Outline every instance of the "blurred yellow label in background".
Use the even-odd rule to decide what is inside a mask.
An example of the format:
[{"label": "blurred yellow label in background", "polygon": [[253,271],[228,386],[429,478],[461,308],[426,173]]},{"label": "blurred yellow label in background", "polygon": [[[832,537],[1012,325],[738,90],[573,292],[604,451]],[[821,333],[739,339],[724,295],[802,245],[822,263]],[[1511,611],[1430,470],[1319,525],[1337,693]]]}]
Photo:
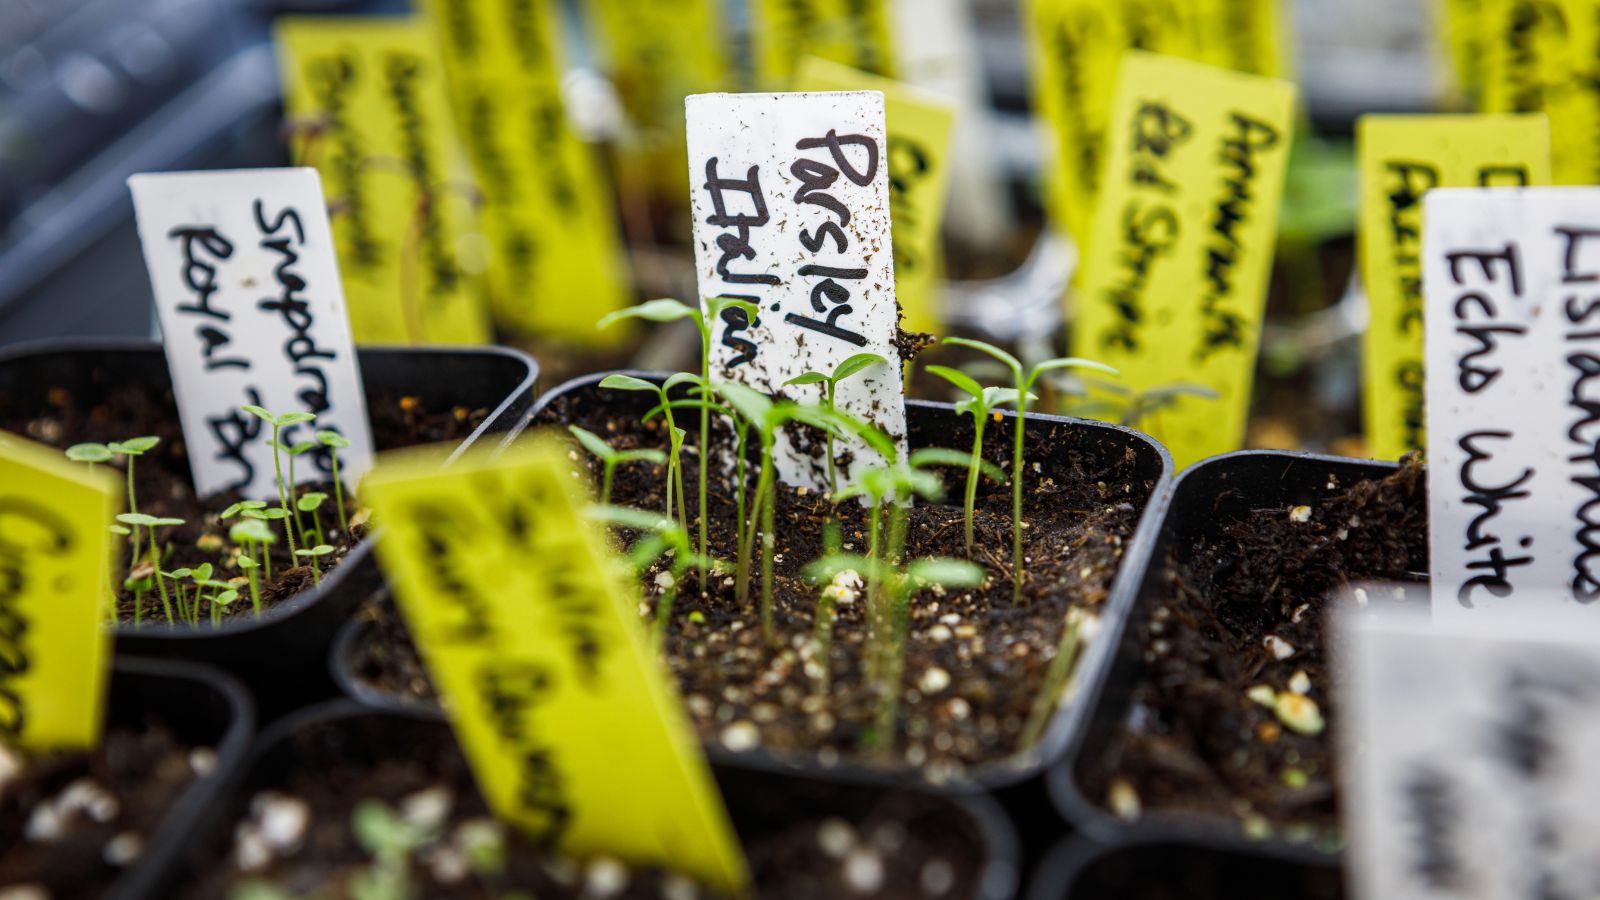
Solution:
[{"label": "blurred yellow label in background", "polygon": [[716,787],[666,672],[646,635],[634,594],[621,588],[616,556],[606,544],[601,526],[580,516],[586,501],[565,442],[543,435],[497,456],[490,447],[471,452],[443,470],[438,448],[384,454],[359,488],[386,532],[377,550],[398,602],[484,795],[496,814],[534,839],[580,859],[600,853],[680,871],[719,891],[738,893],[749,883],[745,864]]},{"label": "blurred yellow label in background", "polygon": [[113,537],[108,529],[120,507],[119,481],[109,469],[91,471],[85,464],[68,462],[61,452],[0,431],[0,743],[42,750],[92,748],[101,734],[104,692],[109,670],[110,633],[106,625]]},{"label": "blurred yellow label in background", "polygon": [[758,90],[789,90],[800,59],[809,54],[888,78],[895,75],[890,5],[894,0],[755,0],[750,5],[750,29],[755,82]]},{"label": "blurred yellow label in background", "polygon": [[591,345],[616,342],[624,330],[597,331],[599,318],[632,302],[630,281],[618,237],[611,199],[592,153],[570,128],[561,93],[562,66],[559,3],[549,0],[425,0],[443,46],[455,116],[482,193],[485,228],[490,239],[489,282],[492,308],[498,323],[522,333]]},{"label": "blurred yellow label in background", "polygon": [[294,130],[290,150],[296,164],[317,167],[324,186],[353,336],[357,343],[478,344],[489,342],[490,332],[482,278],[487,256],[475,219],[476,192],[465,179],[466,167],[452,127],[444,74],[433,32],[417,17],[306,17],[278,18],[275,31],[286,111]]},{"label": "blurred yellow label in background", "polygon": [[1072,333],[1073,355],[1093,358],[1121,370],[1121,386],[1141,393],[1186,382],[1216,391],[1217,400],[1189,398],[1137,424],[1168,445],[1179,467],[1242,446],[1295,112],[1296,89],[1290,82],[1233,72],[1181,59],[1133,51],[1126,53],[1111,114],[1105,185],[1098,200],[1091,239],[1081,268]]},{"label": "blurred yellow label in background", "polygon": [[1482,108],[1485,112],[1545,112],[1550,119],[1553,180],[1558,185],[1600,184],[1600,3],[1595,0],[1481,0],[1483,55],[1477,63],[1483,67]]},{"label": "blurred yellow label in background", "polygon": [[1389,460],[1426,447],[1425,434],[1421,252],[1423,194],[1435,187],[1487,187],[1550,184],[1550,124],[1544,115],[1366,115],[1357,124],[1357,148],[1360,183],[1359,262],[1370,313],[1363,346],[1363,413],[1368,450],[1374,458]]},{"label": "blurred yellow label in background", "polygon": [[1283,0],[1197,0],[1194,14],[1197,20],[1198,39],[1202,49],[1201,61],[1236,71],[1293,80],[1294,69],[1288,36],[1287,12]]},{"label": "blurred yellow label in background", "polygon": [[801,63],[794,85],[795,91],[834,91],[875,90],[884,93],[886,114],[886,163],[888,170],[896,295],[903,317],[901,327],[909,331],[936,332],[941,330],[938,292],[943,273],[941,234],[949,183],[949,151],[955,115],[953,104],[933,93],[814,57],[806,57]]},{"label": "blurred yellow label in background", "polygon": [[684,98],[690,94],[733,90],[728,64],[728,51],[720,5],[714,0],[585,0],[585,7],[604,62],[605,71],[616,88],[629,122],[620,142],[622,158],[617,168],[625,195],[650,191],[676,208],[686,205],[690,188],[685,137]]},{"label": "blurred yellow label in background", "polygon": [[1485,24],[1484,17],[1487,0],[1435,0],[1433,25],[1444,38],[1444,58],[1440,61],[1449,73],[1458,92],[1465,97],[1476,97],[1481,92],[1485,62]]}]

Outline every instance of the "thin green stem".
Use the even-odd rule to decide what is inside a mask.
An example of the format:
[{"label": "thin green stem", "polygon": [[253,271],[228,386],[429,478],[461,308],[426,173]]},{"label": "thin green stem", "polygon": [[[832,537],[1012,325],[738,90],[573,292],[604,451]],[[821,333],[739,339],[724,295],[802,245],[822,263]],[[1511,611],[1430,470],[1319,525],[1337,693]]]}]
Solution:
[{"label": "thin green stem", "polygon": [[761,492],[764,496],[762,514],[762,580],[761,619],[764,639],[770,644],[776,641],[773,610],[773,571],[775,544],[775,480],[772,474],[773,462],[769,453],[763,467]]},{"label": "thin green stem", "polygon": [[338,447],[331,448],[332,466],[332,474],[335,486],[337,507],[340,519],[342,531],[348,542],[350,538],[349,534],[350,528],[346,514],[338,461]]},{"label": "thin green stem", "polygon": [[1039,741],[1068,681],[1079,647],[1080,618],[1070,616],[1064,626],[1055,657],[1052,661],[1044,684],[1036,696],[1027,722],[1019,738],[1018,750],[1026,750]]},{"label": "thin green stem", "polygon": [[[833,432],[830,428],[826,434],[827,471],[831,494],[838,492],[835,458],[835,440]],[[826,408],[829,413],[833,412],[835,407],[835,393],[836,383],[830,380],[827,384],[826,395]]]},{"label": "thin green stem", "polygon": [[157,551],[157,542],[153,526],[147,526],[149,530],[149,560],[154,571],[154,578],[161,597],[166,618],[169,625],[173,623],[172,609],[169,597],[162,578],[159,555]]},{"label": "thin green stem", "polygon": [[1026,411],[1026,385],[1019,380],[1017,407],[1014,431],[1013,478],[1013,604],[1022,603],[1023,563],[1023,521],[1022,517],[1023,501],[1024,430]]},{"label": "thin green stem", "polygon": [[611,495],[614,473],[619,461],[614,457],[602,459],[602,486],[600,500],[601,506],[608,506]]},{"label": "thin green stem", "polygon": [[975,435],[971,460],[969,464],[964,502],[964,533],[966,550],[969,558],[973,555],[975,543],[974,534],[975,502],[979,476],[984,433],[986,422],[986,411],[974,408]]},{"label": "thin green stem", "polygon": [[[698,553],[704,560],[708,555],[708,472],[710,416],[709,403],[712,397],[708,394],[710,384],[709,373],[709,347],[710,329],[708,325],[702,329],[702,341],[703,347],[701,373],[702,398],[708,402],[700,407],[700,435],[698,449]],[[698,576],[702,593],[704,594],[706,574],[703,569]]]},{"label": "thin green stem", "polygon": [[291,561],[294,559],[296,547],[294,537],[293,514],[290,510],[281,465],[279,439],[280,429],[278,425],[273,424],[273,444],[275,473],[280,497],[280,503],[285,515],[285,532],[288,539]]},{"label": "thin green stem", "polygon": [[251,567],[248,572],[249,584],[252,602],[253,613],[255,617],[259,617],[261,613],[260,592],[258,573],[258,567]]}]

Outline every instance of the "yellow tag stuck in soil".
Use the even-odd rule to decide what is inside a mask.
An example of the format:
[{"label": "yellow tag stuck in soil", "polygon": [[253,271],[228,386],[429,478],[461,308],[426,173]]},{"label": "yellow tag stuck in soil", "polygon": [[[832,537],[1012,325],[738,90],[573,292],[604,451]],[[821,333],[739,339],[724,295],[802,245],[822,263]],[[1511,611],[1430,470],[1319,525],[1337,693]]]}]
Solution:
[{"label": "yellow tag stuck in soil", "polygon": [[559,5],[551,0],[427,0],[425,7],[434,19],[434,38],[441,42],[455,116],[481,189],[484,225],[489,236],[489,287],[494,318],[506,328],[528,335],[593,346],[619,341],[626,329],[596,329],[599,319],[633,301],[626,263],[616,231],[612,201],[592,152],[570,127],[561,93],[562,64]]},{"label": "yellow tag stuck in soil", "polygon": [[487,257],[475,220],[476,191],[465,181],[466,166],[451,124],[443,67],[432,31],[420,17],[285,17],[277,21],[276,38],[294,162],[318,168],[324,187],[353,335],[357,343],[478,344],[489,342],[489,323],[482,277]]},{"label": "yellow tag stuck in soil", "polygon": [[894,56],[890,24],[891,0],[754,0],[750,5],[750,26],[755,78],[757,90],[788,90],[801,57],[813,55],[888,78],[894,76]]},{"label": "yellow tag stuck in soil", "polygon": [[1367,115],[1360,120],[1357,130],[1360,195],[1359,260],[1370,312],[1363,348],[1364,422],[1369,454],[1390,461],[1409,451],[1425,449],[1423,354],[1423,299],[1421,281],[1422,199],[1427,191],[1437,187],[1491,187],[1550,184],[1551,173],[1550,128],[1545,115],[1419,116]]},{"label": "yellow tag stuck in soil", "polygon": [[108,528],[119,508],[119,482],[108,470],[92,471],[84,464],[69,462],[57,451],[0,431],[0,742],[37,749],[85,749],[95,745],[101,732],[103,696],[108,672],[109,633],[105,625],[113,537]]},{"label": "yellow tag stuck in soil", "polygon": [[671,685],[644,632],[635,598],[623,588],[600,527],[580,516],[586,499],[564,441],[542,436],[493,458],[489,448],[466,455],[441,471],[438,456],[425,450],[384,454],[360,487],[386,532],[377,549],[402,611],[486,797],[497,814],[536,840],[580,858],[600,853],[680,871],[715,889],[739,893],[748,883],[747,869],[719,796]]},{"label": "yellow tag stuck in soil", "polygon": [[[1179,467],[1240,447],[1244,436],[1295,108],[1295,86],[1285,81],[1233,72],[1181,59],[1130,51],[1124,58],[1117,95],[1111,111],[1105,177],[1076,294],[1073,352],[1120,369],[1122,385],[1146,412],[1136,424],[1168,445]],[[1184,383],[1216,392],[1216,400],[1186,397],[1171,405],[1149,402],[1162,390]],[[1127,397],[1098,397],[1123,406]]]},{"label": "yellow tag stuck in soil", "polygon": [[888,170],[896,297],[903,313],[902,327],[908,331],[937,332],[941,330],[937,293],[942,267],[941,228],[948,190],[950,141],[955,117],[954,106],[936,94],[814,57],[803,59],[793,89],[810,92],[874,90],[884,93],[886,113],[886,159]]},{"label": "yellow tag stuck in soil", "polygon": [[1593,0],[1482,0],[1479,25],[1482,45],[1481,103],[1484,112],[1545,112],[1549,116],[1551,132],[1552,178],[1559,185],[1590,185],[1600,183],[1600,78],[1596,77],[1596,60],[1600,58],[1600,5]]}]

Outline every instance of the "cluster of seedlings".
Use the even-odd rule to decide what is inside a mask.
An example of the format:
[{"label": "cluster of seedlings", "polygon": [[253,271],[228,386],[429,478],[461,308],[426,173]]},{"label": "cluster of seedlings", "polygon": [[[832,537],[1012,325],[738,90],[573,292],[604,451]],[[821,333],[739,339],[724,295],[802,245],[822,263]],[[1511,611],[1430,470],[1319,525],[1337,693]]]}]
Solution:
[{"label": "cluster of seedlings", "polygon": [[[711,376],[712,327],[724,309],[738,307],[753,317],[758,312],[746,301],[715,297],[701,309],[673,300],[657,300],[608,316],[601,326],[629,317],[661,322],[690,319],[701,333],[701,371],[675,374],[658,383],[616,373],[600,381],[600,388],[653,393],[655,404],[642,416],[646,425],[659,417],[668,430],[668,449],[615,450],[600,436],[573,425],[568,428],[601,465],[599,520],[640,533],[629,555],[641,576],[668,557],[654,581],[661,590],[655,608],[655,632],[664,640],[675,600],[685,583],[730,575],[739,607],[758,611],[762,638],[771,650],[779,649],[773,607],[777,496],[776,457],[781,435],[797,427],[811,429],[824,449],[832,515],[826,523],[823,554],[804,568],[804,576],[820,590],[812,622],[817,657],[827,660],[837,603],[862,599],[866,629],[864,673],[877,698],[877,749],[891,750],[912,600],[921,591],[981,587],[997,574],[1012,580],[1012,604],[1024,604],[1024,427],[1030,390],[1044,374],[1078,367],[1116,373],[1097,363],[1071,358],[1051,359],[1028,368],[1006,351],[981,342],[950,337],[947,342],[978,350],[1004,363],[1012,377],[1010,387],[984,387],[969,374],[939,366],[929,369],[970,395],[958,408],[973,417],[977,432],[971,452],[926,447],[904,454],[883,430],[840,409],[835,402],[839,385],[868,368],[893,364],[879,355],[861,352],[843,361],[831,372],[808,372],[787,382],[782,388],[820,387],[820,403],[806,404]],[[980,478],[1006,482],[1006,471],[982,457],[984,425],[1002,404],[1017,408],[1012,461],[1011,572],[997,572],[977,562],[972,519]],[[713,558],[707,535],[711,451],[698,452],[699,516],[692,531],[685,503],[683,454],[689,433],[678,423],[695,414],[699,420],[699,448],[713,447],[713,413],[731,435],[731,460],[726,467],[733,497],[736,554],[731,561]],[[943,502],[946,486],[937,468],[965,470],[964,528],[968,559],[937,557],[912,559],[907,552],[909,509],[915,501]],[[650,511],[612,507],[612,479],[619,466],[643,462],[662,469],[664,506]],[[1026,731],[1036,738],[1069,674],[1079,635],[1071,616],[1050,679]],[[863,503],[867,520],[864,552],[849,552],[839,535],[839,503]],[[845,440],[870,449],[876,459],[851,458],[850,483],[841,487],[837,445]]]},{"label": "cluster of seedlings", "polygon": [[[158,446],[159,438],[146,435],[108,443],[78,443],[66,449],[66,457],[91,467],[123,458],[127,484],[127,512],[119,514],[109,530],[127,540],[128,560],[122,588],[134,595],[134,628],[145,624],[147,604],[152,616],[172,625],[198,626],[204,619],[217,626],[247,590],[253,616],[262,615],[262,586],[273,579],[271,552],[281,537],[294,563],[309,567],[313,583],[320,584],[323,560],[336,552],[323,523],[323,508],[330,496],[322,491],[301,491],[295,472],[296,459],[324,448],[331,452],[338,534],[350,535],[352,526],[338,472],[338,450],[350,445],[337,431],[315,431],[314,439],[289,445],[280,440],[285,428],[314,422],[315,415],[299,412],[276,415],[258,406],[245,406],[242,410],[270,425],[279,503],[275,508],[264,501],[246,500],[231,504],[218,518],[228,526],[228,540],[208,534],[195,543],[194,550],[217,558],[190,566],[173,564],[181,548],[166,539],[166,530],[185,524],[185,519],[140,513],[134,475],[136,459]],[[223,574],[232,570],[241,573],[225,580]]]}]

